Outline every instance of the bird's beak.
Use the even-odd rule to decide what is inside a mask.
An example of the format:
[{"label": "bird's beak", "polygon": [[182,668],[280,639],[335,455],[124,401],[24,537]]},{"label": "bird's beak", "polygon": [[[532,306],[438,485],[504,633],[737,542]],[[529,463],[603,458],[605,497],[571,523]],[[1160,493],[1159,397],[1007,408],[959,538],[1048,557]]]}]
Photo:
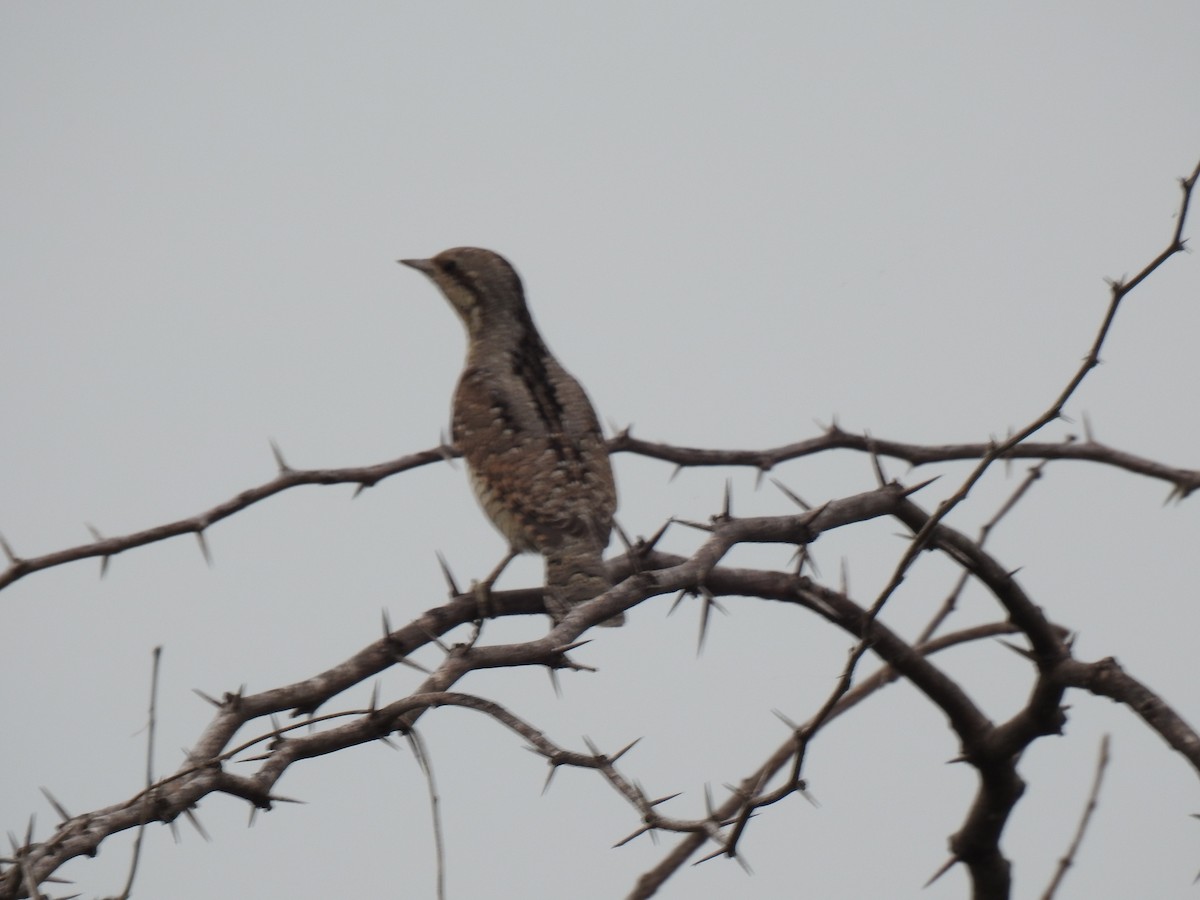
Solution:
[{"label": "bird's beak", "polygon": [[430,277],[434,274],[436,267],[432,259],[401,259],[396,262],[410,267],[417,270]]}]

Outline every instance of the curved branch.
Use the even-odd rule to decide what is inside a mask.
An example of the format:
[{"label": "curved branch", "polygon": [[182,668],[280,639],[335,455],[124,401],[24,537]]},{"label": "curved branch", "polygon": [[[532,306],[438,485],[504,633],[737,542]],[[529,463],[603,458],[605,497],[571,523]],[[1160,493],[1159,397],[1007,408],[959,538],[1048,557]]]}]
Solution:
[{"label": "curved branch", "polygon": [[36,557],[22,558],[0,537],[0,548],[9,559],[9,566],[0,575],[0,590],[30,573],[84,559],[97,558],[102,559],[101,575],[106,568],[109,558],[128,550],[184,534],[196,534],[201,543],[201,551],[208,557],[203,541],[203,532],[213,524],[289,488],[306,485],[358,484],[360,491],[389,476],[458,455],[450,448],[440,447],[408,455],[392,461],[369,466],[334,469],[293,470],[286,465],[276,450],[279,475],[267,483],[248,489],[202,513],[119,537],[103,538],[96,531],[96,541]]},{"label": "curved branch", "polygon": [[[792,734],[752,773],[741,781],[727,800],[714,809],[713,816],[721,820],[731,820],[778,801],[798,790],[791,781],[767,794],[760,790],[796,756],[796,735]],[[702,847],[708,836],[698,831],[684,837],[657,865],[640,876],[629,900],[642,900],[649,897]],[[814,733],[900,678],[899,673],[886,664],[842,695],[830,712],[819,720],[815,717],[797,728],[796,732],[811,729]],[[916,646],[913,650],[924,657],[949,648],[991,637],[1014,633],[1017,629],[1010,623],[1004,622],[973,627],[944,635]],[[732,842],[732,835],[722,851]]]},{"label": "curved branch", "polygon": [[[577,667],[568,657],[576,638],[588,628],[652,596],[702,586],[713,594],[754,596],[806,606],[858,638],[891,667],[845,693],[816,728],[890,680],[905,676],[945,712],[963,743],[965,756],[981,773],[981,789],[967,823],[955,838],[956,858],[971,865],[977,884],[1004,885],[1007,869],[994,844],[1022,784],[1013,769],[1020,750],[1041,731],[1020,718],[1057,707],[1064,661],[1051,668],[1061,679],[1050,686],[1040,677],[1032,706],[1004,725],[993,726],[956,684],[925,658],[930,652],[963,640],[1020,628],[1043,652],[1061,646],[1062,632],[1049,625],[1002,568],[967,539],[941,524],[932,531],[932,543],[971,571],[1000,598],[1013,623],[941,638],[913,649],[848,597],[792,573],[719,567],[718,563],[733,545],[744,542],[807,543],[826,530],[891,514],[917,529],[928,517],[906,498],[909,492],[893,484],[834,502],[799,516],[713,520],[710,538],[688,559],[636,547],[628,557],[609,564],[615,572],[635,572],[596,600],[580,606],[546,635],[523,643],[480,646],[475,643],[445,647],[447,656],[415,693],[380,708],[337,713],[311,722],[351,716],[352,721],[299,737],[290,737],[293,725],[231,749],[232,736],[248,721],[284,711],[309,715],[335,695],[377,673],[478,615],[474,594],[459,596],[373,643],[339,665],[302,682],[248,696],[227,693],[182,768],[126,802],[65,820],[47,841],[19,848],[16,865],[0,874],[0,898],[20,897],[22,877],[39,883],[70,858],[94,852],[108,835],[148,821],[171,821],[212,792],[228,793],[266,810],[282,799],[273,794],[274,785],[290,764],[377,739],[412,726],[425,711],[441,705],[465,705],[489,714],[525,738],[552,764],[596,768],[641,814],[644,828],[691,833],[683,859],[706,840],[716,841],[722,853],[733,847],[724,831],[747,806],[762,807],[804,788],[798,777],[768,792],[767,780],[797,752],[794,735],[720,808],[701,820],[662,817],[638,786],[615,770],[615,756],[574,753],[555,746],[531,725],[486,700],[449,693],[448,688],[470,671],[505,666]],[[498,592],[491,598],[498,615],[543,613],[541,589]],[[271,742],[256,773],[236,776],[224,765],[264,739]]]},{"label": "curved branch", "polygon": [[[995,444],[978,442],[936,445],[912,444],[847,432],[834,423],[820,436],[782,446],[760,450],[719,449],[685,447],[634,438],[627,428],[609,442],[611,452],[627,452],[672,463],[679,467],[741,466],[767,472],[786,461],[841,449],[847,449],[905,461],[914,467],[942,462],[978,460],[996,448]],[[1171,466],[1115,448],[1091,439],[1082,441],[1071,436],[1060,442],[1025,442],[998,454],[1000,459],[1067,460],[1089,461],[1117,468],[1168,483],[1173,495],[1183,498],[1200,488],[1200,470]]]},{"label": "curved branch", "polygon": [[[477,614],[477,599],[470,593],[428,611],[407,626],[382,637],[337,666],[303,681],[251,695],[227,693],[216,705],[219,710],[190,751],[188,763],[130,801],[63,821],[49,840],[19,849],[20,865],[0,874],[0,899],[19,896],[18,878],[23,870],[38,884],[70,858],[94,853],[105,837],[147,821],[171,821],[209,793],[221,792],[240,797],[260,808],[269,809],[277,799],[270,791],[280,775],[293,762],[382,737],[411,726],[432,704],[409,697],[380,709],[363,712],[351,722],[300,738],[289,737],[282,728],[271,733],[275,740],[258,771],[252,776],[233,775],[223,765],[243,748],[228,749],[234,736],[248,721],[278,713],[310,714],[335,695],[377,674],[457,626],[472,621]],[[448,647],[446,657],[415,693],[426,698],[443,692],[470,671],[505,666],[539,665],[555,668],[574,666],[567,656],[578,636],[588,628],[649,597],[728,577],[714,567],[731,547],[742,540],[804,542],[829,529],[895,512],[906,491],[890,486],[836,501],[804,515],[724,521],[713,525],[714,533],[691,558],[661,571],[637,573],[592,602],[579,606],[544,637],[522,643],[481,646],[471,644]],[[500,615],[544,612],[541,590],[498,592],[490,599]],[[794,585],[794,576],[778,573],[780,578]]]},{"label": "curved branch", "polygon": [[1090,664],[1073,659],[1062,661],[1054,674],[1066,686],[1083,689],[1098,696],[1104,696],[1124,705],[1157,733],[1171,748],[1179,753],[1189,762],[1196,774],[1200,776],[1200,735],[1170,706],[1157,694],[1125,671],[1114,658],[1109,657]]}]

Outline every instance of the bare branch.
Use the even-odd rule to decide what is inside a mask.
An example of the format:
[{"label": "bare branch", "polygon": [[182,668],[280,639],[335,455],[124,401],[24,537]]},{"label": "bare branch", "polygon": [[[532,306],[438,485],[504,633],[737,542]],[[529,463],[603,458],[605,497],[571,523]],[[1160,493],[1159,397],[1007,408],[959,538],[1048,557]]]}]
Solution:
[{"label": "bare branch", "polygon": [[[609,443],[613,452],[627,452],[672,463],[681,467],[740,466],[769,471],[786,461],[843,449],[903,460],[915,467],[942,462],[980,459],[997,448],[993,443],[969,443],[934,445],[912,444],[845,432],[835,426],[818,437],[765,450],[710,449],[686,447],[640,440],[629,435],[619,435]],[[1200,470],[1170,466],[1093,441],[1069,437],[1060,442],[1025,442],[997,454],[999,459],[1071,460],[1094,462],[1166,482],[1184,497],[1200,487]]]},{"label": "bare branch", "polygon": [[262,485],[245,490],[234,497],[200,514],[123,536],[105,539],[36,557],[21,558],[12,553],[7,544],[3,545],[10,560],[8,568],[0,574],[0,590],[30,573],[82,559],[98,557],[104,560],[128,550],[184,534],[197,534],[206,559],[208,555],[202,536],[205,529],[214,523],[287,489],[303,485],[357,484],[361,487],[370,487],[389,476],[443,460],[450,451],[444,447],[415,453],[389,462],[369,466],[334,469],[297,470],[285,469],[274,479]]},{"label": "bare branch", "polygon": [[1086,663],[1072,659],[1065,660],[1056,667],[1054,676],[1066,685],[1086,690],[1098,696],[1108,697],[1124,705],[1152,729],[1173,749],[1186,758],[1198,776],[1200,776],[1200,735],[1169,705],[1157,694],[1125,671],[1115,659],[1109,657],[1093,663]]},{"label": "bare branch", "polygon": [[1093,783],[1075,835],[1065,855],[1061,858],[1051,882],[1042,896],[1042,900],[1051,900],[1064,879],[1067,871],[1072,866],[1091,818],[1097,808],[1099,793],[1109,760],[1110,737],[1106,733],[1101,741]]}]

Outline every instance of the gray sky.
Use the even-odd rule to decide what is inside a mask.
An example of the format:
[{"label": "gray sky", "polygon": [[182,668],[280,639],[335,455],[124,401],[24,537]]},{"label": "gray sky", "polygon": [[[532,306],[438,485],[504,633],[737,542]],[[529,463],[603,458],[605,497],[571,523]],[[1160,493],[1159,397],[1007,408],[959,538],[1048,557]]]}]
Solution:
[{"label": "gray sky", "polygon": [[[1168,242],[1182,176],[1200,156],[1194,2],[1148,4],[422,3],[7,3],[0,7],[2,289],[0,530],[19,554],[34,556],[89,540],[85,521],[114,536],[199,512],[274,475],[269,438],[296,468],[376,463],[437,444],[463,351],[460,325],[429,283],[393,261],[467,243],[500,250],[518,266],[546,340],[587,387],[603,418],[647,438],[710,447],[763,447],[814,436],[822,422],[916,443],[981,440],[1027,422],[1050,403],[1087,350],[1108,298],[1102,278],[1135,272]],[[461,469],[438,465],[390,479],[351,502],[351,487],[291,490],[211,528],[212,569],[187,538],[116,557],[102,581],[93,560],[30,576],[0,594],[1,827],[21,834],[33,810],[42,836],[55,818],[36,788],[45,784],[73,813],[119,801],[139,789],[151,648],[164,645],[157,771],[173,770],[212,712],[190,691],[264,690],[320,671],[378,637],[380,609],[398,623],[443,600],[438,548],[463,582],[487,573],[504,547],[473,502]],[[831,689],[851,640],[802,611],[731,597],[696,659],[696,606],[656,599],[579,653],[599,674],[566,676],[560,701],[542,672],[489,672],[460,686],[504,703],[574,750],[586,734],[608,750],[645,736],[622,766],[654,795],[685,791],[669,812],[702,815],[704,786],[739,781],[785,737],[772,708],[804,720]],[[956,870],[925,892],[975,787],[941,714],[901,685],[837,724],[815,746],[808,773],[819,810],[796,798],[761,813],[742,846],[756,874],[719,860],[680,873],[662,896],[964,897],[965,873]],[[1076,630],[1082,659],[1114,655],[1194,723],[1200,721],[1195,669],[1197,501],[1164,506],[1165,486],[1095,466],[1057,463],[990,545],[1054,619]],[[432,896],[434,870],[426,791],[409,754],[374,745],[292,768],[278,790],[308,802],[263,815],[249,832],[243,802],[211,797],[198,812],[213,841],[153,828],[138,885],[139,896]],[[450,896],[621,896],[675,841],[608,848],[638,826],[633,811],[591,773],[563,772],[543,798],[544,766],[497,724],[445,709],[422,721],[444,800]],[[1030,785],[1005,838],[1020,897],[1040,893],[1075,828],[1101,733],[1115,736],[1102,808],[1061,897],[1193,897],[1200,852],[1195,775],[1116,705],[1072,693],[1066,739],[1039,741],[1021,766]],[[1098,368],[1047,437],[1077,433],[1085,413],[1100,440],[1171,464],[1195,466],[1199,261],[1180,256],[1129,299]],[[685,471],[624,455],[615,460],[626,530],[649,535],[667,517],[715,513],[728,474],[739,514],[789,513],[789,502],[745,472]],[[822,576],[834,583],[845,557],[855,597],[869,602],[904,548],[886,522],[818,542]],[[1011,713],[1029,690],[1027,667],[997,644],[944,660],[996,719]],[[813,503],[871,487],[870,462],[849,452],[793,462],[774,473]],[[908,634],[940,603],[953,575],[924,560],[887,612],[888,623]],[[64,871],[88,897],[119,890],[130,842],[122,837]],[[987,518],[1026,467],[994,471],[953,522],[968,531]],[[958,625],[997,618],[996,605],[969,592]],[[488,627],[497,642],[540,633],[542,618]],[[923,499],[931,507],[967,469],[948,465],[911,475],[947,474]],[[419,676],[405,669],[382,679],[385,698],[412,690]],[[512,566],[500,587],[536,584],[537,560]],[[784,566],[779,548],[735,552],[738,563]],[[701,537],[678,529],[665,547],[686,553]],[[329,707],[365,704],[366,689]]]}]

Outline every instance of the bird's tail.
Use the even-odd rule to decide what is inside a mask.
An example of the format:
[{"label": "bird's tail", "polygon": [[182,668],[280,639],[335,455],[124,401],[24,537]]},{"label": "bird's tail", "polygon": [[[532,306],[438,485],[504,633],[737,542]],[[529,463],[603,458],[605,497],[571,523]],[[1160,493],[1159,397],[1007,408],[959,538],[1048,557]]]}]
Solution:
[{"label": "bird's tail", "polygon": [[[573,606],[592,600],[612,586],[607,573],[599,550],[582,555],[578,553],[554,553],[546,555],[546,594],[545,599],[547,611],[557,624],[571,611]],[[598,624],[607,627],[616,627],[624,624],[625,614],[621,613]]]}]

